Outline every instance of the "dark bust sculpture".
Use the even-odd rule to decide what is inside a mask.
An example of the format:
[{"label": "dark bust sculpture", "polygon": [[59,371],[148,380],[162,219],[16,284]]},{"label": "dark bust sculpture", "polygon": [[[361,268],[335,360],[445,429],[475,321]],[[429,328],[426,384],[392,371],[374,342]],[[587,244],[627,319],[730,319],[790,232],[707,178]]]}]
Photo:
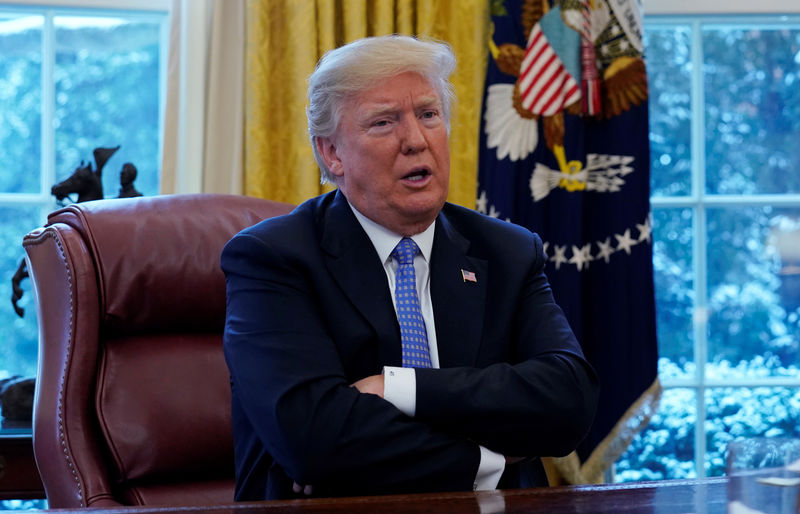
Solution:
[{"label": "dark bust sculpture", "polygon": [[[112,147],[98,147],[93,150],[95,165],[93,170],[91,163],[82,162],[68,178],[52,186],[51,193],[59,203],[63,203],[66,199],[71,199],[69,195],[78,194],[76,203],[104,198],[102,180],[102,171],[106,163],[121,146]],[[137,176],[137,168],[131,163],[124,163],[120,173],[120,188],[118,198],[127,198],[143,196],[133,184]],[[24,309],[17,304],[22,297],[23,291],[20,286],[21,281],[29,276],[23,258],[12,278],[12,294],[11,301],[16,314],[20,317],[24,317]]]},{"label": "dark bust sculpture", "polygon": [[120,173],[120,183],[121,185],[118,198],[129,198],[142,196],[142,193],[137,190],[133,184],[137,176],[137,168],[131,163],[125,163]]}]

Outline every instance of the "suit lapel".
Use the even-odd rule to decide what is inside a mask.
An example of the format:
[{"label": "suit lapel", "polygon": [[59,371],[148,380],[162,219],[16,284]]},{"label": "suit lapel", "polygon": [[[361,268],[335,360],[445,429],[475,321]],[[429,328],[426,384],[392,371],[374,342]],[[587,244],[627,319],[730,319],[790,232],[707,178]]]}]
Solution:
[{"label": "suit lapel", "polygon": [[[474,366],[476,363],[484,321],[486,298],[489,277],[487,261],[468,255],[470,243],[450,223],[444,214],[439,214],[437,222],[431,261],[431,291],[436,329],[440,367]],[[475,281],[465,280],[462,271],[475,273]]]},{"label": "suit lapel", "polygon": [[380,344],[380,360],[383,365],[400,366],[402,362],[399,329],[383,266],[371,242],[355,217],[341,192],[337,191],[334,199],[324,216],[322,226],[321,246],[325,253],[326,264],[335,281],[349,300],[375,330]]}]

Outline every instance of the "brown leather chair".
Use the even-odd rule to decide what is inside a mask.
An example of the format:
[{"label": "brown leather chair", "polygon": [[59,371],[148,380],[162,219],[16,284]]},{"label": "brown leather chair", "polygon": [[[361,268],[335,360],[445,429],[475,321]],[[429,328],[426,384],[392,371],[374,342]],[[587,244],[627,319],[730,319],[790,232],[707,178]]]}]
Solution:
[{"label": "brown leather chair", "polygon": [[34,453],[51,508],[106,507],[121,505],[194,504],[229,502],[233,499],[233,451],[230,418],[230,386],[221,343],[225,312],[225,283],[218,263],[222,247],[238,231],[261,220],[291,211],[290,205],[241,196],[200,194],[102,200],[72,205],[50,214],[47,224],[23,238],[40,322],[39,366],[34,413]]}]

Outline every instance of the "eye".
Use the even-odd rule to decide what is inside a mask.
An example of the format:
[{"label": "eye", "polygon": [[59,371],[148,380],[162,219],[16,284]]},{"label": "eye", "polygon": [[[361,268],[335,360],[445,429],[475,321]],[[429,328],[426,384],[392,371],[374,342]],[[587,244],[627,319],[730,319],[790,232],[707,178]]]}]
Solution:
[{"label": "eye", "polygon": [[421,117],[424,119],[432,119],[438,116],[438,111],[434,110],[428,110],[423,112]]}]

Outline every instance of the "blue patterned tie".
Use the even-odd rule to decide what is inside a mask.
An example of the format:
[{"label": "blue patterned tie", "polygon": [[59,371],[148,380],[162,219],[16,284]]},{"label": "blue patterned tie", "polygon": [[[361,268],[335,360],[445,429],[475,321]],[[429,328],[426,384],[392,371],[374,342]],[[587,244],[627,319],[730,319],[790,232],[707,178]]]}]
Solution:
[{"label": "blue patterned tie", "polygon": [[403,238],[394,249],[391,255],[399,264],[396,275],[395,293],[397,313],[401,333],[402,349],[402,367],[427,368],[432,368],[429,351],[425,325],[416,288],[416,281],[414,265],[414,258],[419,252],[417,245],[409,238]]}]

